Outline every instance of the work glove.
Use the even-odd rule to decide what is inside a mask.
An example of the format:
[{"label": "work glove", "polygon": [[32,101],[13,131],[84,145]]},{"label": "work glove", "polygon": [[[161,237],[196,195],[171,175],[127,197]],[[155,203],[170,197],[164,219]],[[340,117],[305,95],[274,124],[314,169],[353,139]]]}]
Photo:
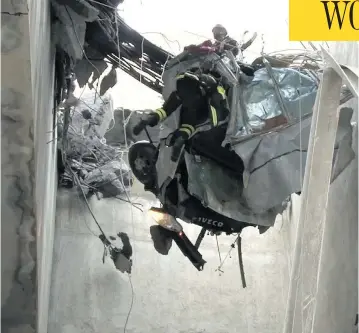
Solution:
[{"label": "work glove", "polygon": [[157,125],[160,119],[159,118],[158,114],[155,113],[144,116],[134,127],[133,130],[134,135],[136,136],[140,134],[145,128],[147,126],[153,127]]},{"label": "work glove", "polygon": [[242,64],[240,63],[239,65],[240,69],[245,75],[250,76],[254,76],[255,69],[251,66],[250,65]]},{"label": "work glove", "polygon": [[181,155],[182,149],[184,146],[186,142],[186,140],[184,137],[180,136],[181,137],[178,137],[174,143],[172,148],[171,159],[172,162],[177,162],[179,159]]}]

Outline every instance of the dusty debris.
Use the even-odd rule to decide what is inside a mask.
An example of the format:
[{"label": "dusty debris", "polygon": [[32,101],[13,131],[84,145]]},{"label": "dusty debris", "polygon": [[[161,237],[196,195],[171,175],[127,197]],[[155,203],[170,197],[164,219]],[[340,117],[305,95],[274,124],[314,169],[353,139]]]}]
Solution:
[{"label": "dusty debris", "polygon": [[125,191],[127,187],[131,186],[133,182],[129,176],[130,174],[130,170],[128,166],[122,161],[114,160],[98,168],[96,168],[84,175],[84,181],[88,184],[98,189],[98,191],[102,193],[104,197],[114,197],[121,194]]},{"label": "dusty debris", "polygon": [[100,97],[96,91],[97,90],[90,90],[83,93],[76,104],[71,110],[72,125],[76,128],[76,130],[81,128],[81,133],[87,136],[96,136],[103,138],[110,125],[113,118],[113,100],[111,94],[106,94]]},{"label": "dusty debris", "polygon": [[64,186],[68,187],[77,186],[80,192],[87,195],[93,193],[101,193],[103,197],[107,197],[116,196],[122,194],[132,186],[132,181],[130,169],[124,161],[124,151],[119,147],[113,147],[107,144],[104,136],[113,118],[113,112],[112,99],[110,95],[102,98],[95,98],[97,97],[94,91],[83,93],[82,99],[62,111],[63,115],[60,119],[60,140],[59,144],[63,161],[63,169],[60,176],[60,186]]},{"label": "dusty debris", "polygon": [[119,15],[117,8],[124,0],[100,0],[96,1],[82,0],[51,0],[52,17],[52,38],[56,47],[56,76],[57,104],[68,97],[58,95],[66,95],[69,87],[67,77],[72,74],[76,75],[79,84],[81,88],[88,84],[94,86],[95,82],[102,77],[104,73],[110,66],[111,70],[103,79],[98,90],[101,96],[117,83],[115,69],[119,68],[137,80],[141,78],[141,82],[160,94],[163,86],[161,77],[166,61],[174,56],[153,44],[136,31],[129,27]]}]

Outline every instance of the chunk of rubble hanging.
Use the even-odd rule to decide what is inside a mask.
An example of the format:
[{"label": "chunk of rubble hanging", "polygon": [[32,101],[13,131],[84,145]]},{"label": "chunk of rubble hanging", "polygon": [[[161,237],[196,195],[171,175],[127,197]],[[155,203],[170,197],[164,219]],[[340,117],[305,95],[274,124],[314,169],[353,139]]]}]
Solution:
[{"label": "chunk of rubble hanging", "polygon": [[134,78],[138,80],[153,90],[160,94],[163,86],[161,76],[167,60],[172,58],[173,56],[152,43],[128,26],[118,14],[117,8],[124,0],[100,0],[96,1],[76,0],[71,1],[51,0],[53,40],[56,46],[56,75],[57,97],[58,103],[67,97],[62,96],[69,88],[69,76],[73,74],[77,77],[78,84],[82,87],[88,83],[93,84],[110,66],[111,70],[107,74],[98,88],[101,95],[116,84],[115,68],[119,68]]},{"label": "chunk of rubble hanging", "polygon": [[[97,192],[102,193],[104,197],[121,195],[132,185],[132,181],[129,168],[123,158],[123,150],[119,147],[112,147],[106,144],[106,140],[104,136],[113,118],[113,107],[112,99],[110,95],[99,98],[96,94],[94,90],[85,92],[77,102],[67,110],[69,118],[69,123],[66,131],[60,131],[60,138],[59,147],[61,150],[65,166],[65,171],[61,176],[60,181],[60,185],[71,187],[75,185],[81,186],[81,190],[87,194]],[[64,125],[62,121],[62,130]]]}]

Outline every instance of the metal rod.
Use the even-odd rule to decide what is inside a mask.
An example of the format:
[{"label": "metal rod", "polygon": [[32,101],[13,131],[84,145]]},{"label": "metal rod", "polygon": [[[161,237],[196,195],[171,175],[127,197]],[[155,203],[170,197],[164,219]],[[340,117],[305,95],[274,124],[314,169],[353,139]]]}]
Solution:
[{"label": "metal rod", "polygon": [[205,235],[206,229],[204,228],[202,228],[197,238],[195,245],[196,248],[198,249]]},{"label": "metal rod", "polygon": [[242,286],[244,288],[246,288],[246,282],[244,270],[243,259],[242,255],[241,240],[241,236],[239,236],[237,240],[237,245],[238,257],[240,272],[241,276]]}]

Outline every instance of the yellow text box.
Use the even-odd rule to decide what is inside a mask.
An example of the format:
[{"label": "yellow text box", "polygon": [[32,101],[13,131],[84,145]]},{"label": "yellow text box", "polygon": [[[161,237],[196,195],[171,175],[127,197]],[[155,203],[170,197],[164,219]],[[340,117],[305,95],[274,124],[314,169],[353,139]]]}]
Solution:
[{"label": "yellow text box", "polygon": [[309,0],[289,0],[289,41],[359,41],[359,0],[351,1],[331,1]]}]

